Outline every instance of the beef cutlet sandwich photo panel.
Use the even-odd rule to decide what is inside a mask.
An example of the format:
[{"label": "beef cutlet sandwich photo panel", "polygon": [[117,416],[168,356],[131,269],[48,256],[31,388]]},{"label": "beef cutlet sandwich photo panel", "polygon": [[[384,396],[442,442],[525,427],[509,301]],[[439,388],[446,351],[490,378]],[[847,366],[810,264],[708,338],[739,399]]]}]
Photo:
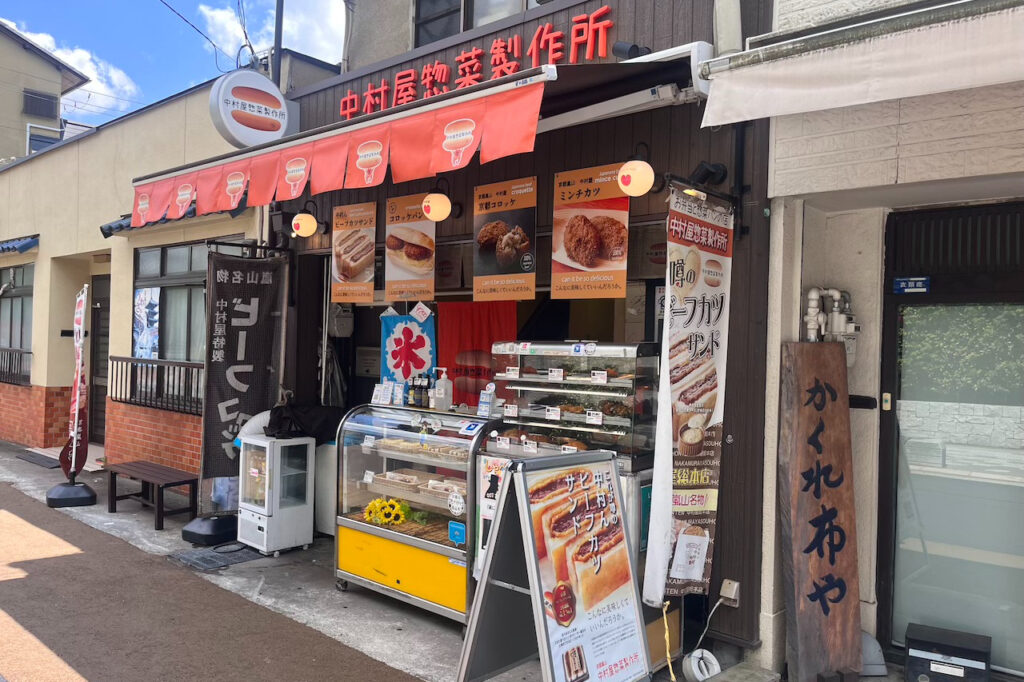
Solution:
[{"label": "beef cutlet sandwich photo panel", "polygon": [[395,264],[411,272],[426,275],[434,270],[434,259],[435,243],[433,239],[424,233],[416,229],[403,226],[396,226],[391,228],[385,244],[387,256]]}]

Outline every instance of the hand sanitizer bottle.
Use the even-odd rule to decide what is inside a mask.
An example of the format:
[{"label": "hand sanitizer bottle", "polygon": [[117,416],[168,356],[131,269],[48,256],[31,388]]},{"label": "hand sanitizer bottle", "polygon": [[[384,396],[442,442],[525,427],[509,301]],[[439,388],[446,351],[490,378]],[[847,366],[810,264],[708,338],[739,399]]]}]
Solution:
[{"label": "hand sanitizer bottle", "polygon": [[435,388],[435,397],[436,409],[442,411],[450,411],[453,398],[453,384],[451,380],[447,378],[447,368],[438,368],[441,372],[441,377],[436,381]]}]

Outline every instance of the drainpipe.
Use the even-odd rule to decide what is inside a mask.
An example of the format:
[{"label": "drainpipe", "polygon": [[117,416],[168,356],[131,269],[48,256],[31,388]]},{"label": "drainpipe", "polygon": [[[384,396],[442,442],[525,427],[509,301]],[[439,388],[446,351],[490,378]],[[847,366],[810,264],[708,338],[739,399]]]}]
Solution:
[{"label": "drainpipe", "polygon": [[759,48],[720,57],[704,62],[701,66],[701,76],[707,80],[712,74],[731,69],[753,65],[835,47],[936,24],[963,20],[995,12],[1024,6],[1024,0],[956,0],[940,6],[912,11],[795,38]]},{"label": "drainpipe", "polygon": [[742,26],[741,17],[740,0],[716,0],[714,7],[714,24],[713,28],[714,42],[718,58],[741,52],[743,48]]},{"label": "drainpipe", "polygon": [[33,128],[60,133],[63,140],[64,128],[56,128],[30,123],[26,123],[26,145],[25,156],[29,156],[31,153],[31,129]]}]

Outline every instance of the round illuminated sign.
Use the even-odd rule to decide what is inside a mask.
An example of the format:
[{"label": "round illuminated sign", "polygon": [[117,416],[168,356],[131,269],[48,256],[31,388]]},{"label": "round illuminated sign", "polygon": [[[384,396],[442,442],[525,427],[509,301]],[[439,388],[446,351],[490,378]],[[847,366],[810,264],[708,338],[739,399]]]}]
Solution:
[{"label": "round illuminated sign", "polygon": [[424,197],[421,207],[426,218],[435,222],[439,222],[448,218],[451,213],[452,205],[450,200],[445,194],[439,193],[430,193]]},{"label": "round illuminated sign", "polygon": [[632,160],[623,164],[618,173],[617,178],[620,189],[628,196],[639,197],[650,191],[654,183],[654,170],[647,162],[639,160]]},{"label": "round illuminated sign", "polygon": [[278,140],[284,136],[288,123],[288,113],[285,98],[271,80],[256,71],[242,69],[225,74],[215,81],[210,91],[210,112],[214,125],[224,138],[236,147],[242,148]]},{"label": "round illuminated sign", "polygon": [[316,233],[318,228],[318,224],[316,219],[313,215],[306,213],[300,213],[295,215],[292,221],[292,229],[295,236],[302,237],[309,237]]}]

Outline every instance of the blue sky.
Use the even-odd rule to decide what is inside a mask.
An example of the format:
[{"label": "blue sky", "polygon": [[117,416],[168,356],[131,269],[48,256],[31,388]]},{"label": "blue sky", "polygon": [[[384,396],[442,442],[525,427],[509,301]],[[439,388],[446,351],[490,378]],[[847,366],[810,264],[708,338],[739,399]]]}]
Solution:
[{"label": "blue sky", "polygon": [[[89,76],[93,81],[64,99],[64,117],[95,126],[220,74],[211,45],[158,0],[104,0],[100,2],[61,0],[48,3],[1,0],[0,19]],[[344,21],[344,0],[285,0],[284,45],[335,64],[340,61]],[[201,29],[231,57],[217,53],[221,70],[234,68],[234,56],[243,40],[235,0],[166,0],[171,5]],[[271,46],[273,34],[273,0],[245,0],[244,5],[248,33],[257,50]]]}]

